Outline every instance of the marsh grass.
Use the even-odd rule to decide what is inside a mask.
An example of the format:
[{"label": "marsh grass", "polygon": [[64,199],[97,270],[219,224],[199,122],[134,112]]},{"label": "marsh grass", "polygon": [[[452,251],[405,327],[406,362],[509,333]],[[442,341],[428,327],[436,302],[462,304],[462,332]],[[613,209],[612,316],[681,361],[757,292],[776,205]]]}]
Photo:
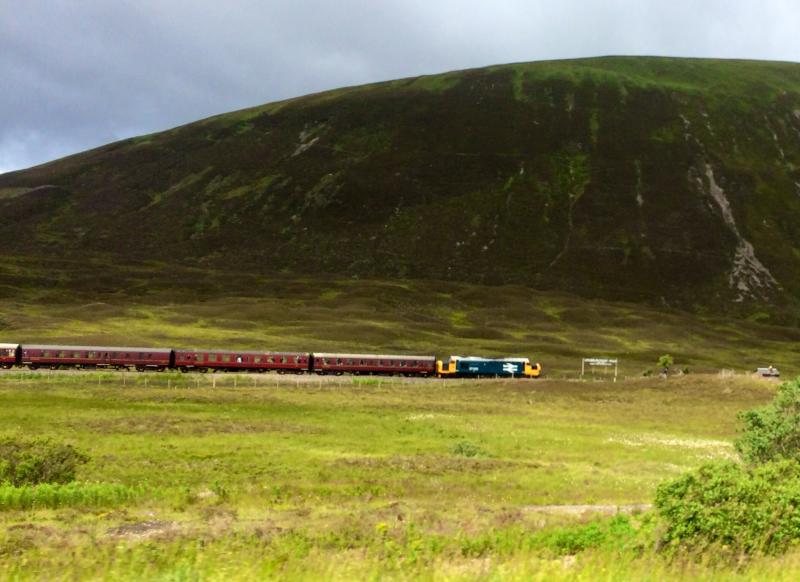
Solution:
[{"label": "marsh grass", "polygon": [[111,507],[133,502],[146,494],[146,489],[139,487],[130,487],[116,484],[71,482],[66,484],[52,484],[46,483],[34,485],[16,486],[5,484],[0,485],[0,511],[40,509],[54,509],[67,507],[78,508],[88,508]]}]

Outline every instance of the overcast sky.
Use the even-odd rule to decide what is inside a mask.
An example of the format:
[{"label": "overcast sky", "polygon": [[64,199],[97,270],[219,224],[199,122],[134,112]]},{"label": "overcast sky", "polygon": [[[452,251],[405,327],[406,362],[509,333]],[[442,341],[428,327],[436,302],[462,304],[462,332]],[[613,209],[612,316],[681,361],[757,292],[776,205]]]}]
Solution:
[{"label": "overcast sky", "polygon": [[800,2],[796,0],[229,0],[0,0],[0,172],[26,167],[115,140],[167,128],[219,113],[329,88],[499,63],[615,54],[720,57],[800,61]]}]

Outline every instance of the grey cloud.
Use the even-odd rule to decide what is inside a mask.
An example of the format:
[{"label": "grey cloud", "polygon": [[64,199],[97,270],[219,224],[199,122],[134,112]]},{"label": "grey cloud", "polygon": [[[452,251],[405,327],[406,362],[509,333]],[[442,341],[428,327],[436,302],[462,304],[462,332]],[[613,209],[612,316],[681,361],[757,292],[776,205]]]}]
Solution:
[{"label": "grey cloud", "polygon": [[792,0],[741,1],[579,0],[544,1],[524,0],[353,0],[239,1],[181,0],[31,0],[24,2],[0,0],[0,168],[0,172],[24,167],[132,135],[155,131],[226,111],[338,86],[507,62],[615,54],[636,54],[800,60],[800,41],[796,36],[800,11]]}]

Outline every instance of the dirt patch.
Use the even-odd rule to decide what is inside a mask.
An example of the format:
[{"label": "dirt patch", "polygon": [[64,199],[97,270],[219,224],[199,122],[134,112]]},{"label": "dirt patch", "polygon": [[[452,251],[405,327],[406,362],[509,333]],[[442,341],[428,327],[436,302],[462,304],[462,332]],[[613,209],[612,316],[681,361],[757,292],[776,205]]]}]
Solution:
[{"label": "dirt patch", "polygon": [[77,422],[71,421],[67,423],[71,428],[106,434],[156,434],[177,435],[182,434],[196,436],[215,434],[236,434],[270,432],[301,433],[319,433],[324,431],[316,427],[296,424],[242,421],[231,419],[207,418],[193,418],[165,415],[151,415],[147,416],[127,417]]},{"label": "dirt patch", "polygon": [[629,504],[625,505],[553,505],[525,506],[519,509],[526,513],[540,513],[579,516],[593,514],[613,515],[622,514],[634,514],[646,511],[652,508],[652,504]]},{"label": "dirt patch", "polygon": [[112,537],[136,540],[143,540],[172,534],[178,532],[178,527],[175,522],[161,521],[152,520],[126,524],[112,528],[107,531],[107,535]]},{"label": "dirt patch", "polygon": [[395,470],[433,475],[441,475],[449,473],[478,472],[487,472],[512,467],[524,467],[530,469],[536,469],[542,467],[540,463],[529,461],[513,461],[477,458],[461,458],[445,456],[394,456],[389,458],[375,457],[354,457],[337,460],[334,464],[348,466]]}]

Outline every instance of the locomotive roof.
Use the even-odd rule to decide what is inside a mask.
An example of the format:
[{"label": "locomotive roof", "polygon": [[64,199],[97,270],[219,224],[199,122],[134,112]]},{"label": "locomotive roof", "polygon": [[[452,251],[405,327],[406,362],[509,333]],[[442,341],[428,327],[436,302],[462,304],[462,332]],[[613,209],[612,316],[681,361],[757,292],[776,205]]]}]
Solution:
[{"label": "locomotive roof", "polygon": [[497,358],[490,358],[475,356],[470,356],[466,357],[460,356],[451,356],[451,359],[458,359],[464,361],[490,361],[513,362],[522,363],[531,361],[528,358],[519,357]]},{"label": "locomotive roof", "polygon": [[359,359],[366,358],[389,359],[404,359],[427,360],[434,360],[436,356],[406,355],[391,355],[369,354],[332,353],[324,353],[314,352],[313,354],[315,358],[319,357],[328,358],[340,358]]},{"label": "locomotive roof", "polygon": [[22,344],[23,349],[41,349],[65,351],[92,351],[115,352],[122,352],[126,351],[135,352],[170,352],[171,348],[135,347],[111,346],[88,346],[66,345],[36,344]]}]

